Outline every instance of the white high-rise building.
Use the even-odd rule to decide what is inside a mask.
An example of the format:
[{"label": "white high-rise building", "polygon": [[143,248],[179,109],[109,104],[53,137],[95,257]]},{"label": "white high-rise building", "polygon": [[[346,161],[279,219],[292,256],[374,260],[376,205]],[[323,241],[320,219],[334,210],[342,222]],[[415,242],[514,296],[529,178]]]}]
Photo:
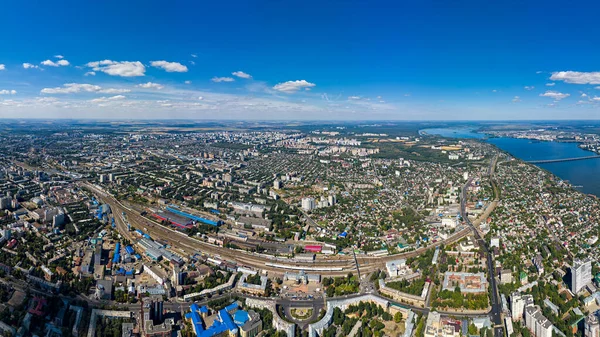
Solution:
[{"label": "white high-rise building", "polygon": [[571,268],[572,278],[571,277],[572,285],[571,291],[575,294],[579,293],[592,279],[592,274],[591,259],[588,258],[584,260],[575,259]]},{"label": "white high-rise building", "polygon": [[525,318],[526,326],[532,333],[536,337],[552,337],[553,325],[547,318],[543,316],[539,307],[531,305],[525,308]]},{"label": "white high-rise building", "polygon": [[336,196],[334,195],[330,195],[329,194],[328,199],[329,206],[334,206],[337,202]]},{"label": "white high-rise building", "polygon": [[315,199],[310,197],[305,197],[307,198],[303,198],[301,203],[302,207],[303,210],[308,211],[313,210],[315,207]]},{"label": "white high-rise building", "polygon": [[520,320],[523,316],[525,304],[525,301],[519,292],[515,292],[511,294],[511,308],[512,320],[516,322]]},{"label": "white high-rise building", "polygon": [[584,336],[587,337],[600,337],[600,324],[597,316],[593,315],[595,314],[591,314],[585,318],[585,332]]}]

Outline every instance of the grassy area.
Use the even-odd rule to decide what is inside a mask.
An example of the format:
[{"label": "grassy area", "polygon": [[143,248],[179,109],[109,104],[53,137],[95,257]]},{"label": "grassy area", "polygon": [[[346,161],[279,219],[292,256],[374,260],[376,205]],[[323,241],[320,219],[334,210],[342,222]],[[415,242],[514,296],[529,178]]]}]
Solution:
[{"label": "grassy area", "polygon": [[405,280],[397,281],[386,283],[386,285],[390,288],[406,293],[418,296],[420,296],[422,292],[425,285],[425,279],[421,278],[413,281],[414,282],[409,282]]}]

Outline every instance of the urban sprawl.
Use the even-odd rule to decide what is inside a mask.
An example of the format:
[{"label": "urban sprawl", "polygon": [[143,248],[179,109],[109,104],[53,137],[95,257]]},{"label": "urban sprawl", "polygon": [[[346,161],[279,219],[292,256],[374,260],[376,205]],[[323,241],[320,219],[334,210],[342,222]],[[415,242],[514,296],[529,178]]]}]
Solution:
[{"label": "urban sprawl", "polygon": [[[459,140],[412,132],[401,135],[353,130],[342,126],[306,129],[242,130],[173,130],[157,127],[122,128],[117,125],[112,128],[39,126],[0,134],[0,336],[133,336],[236,337],[273,336],[532,337],[600,337],[600,289],[599,242],[600,200],[579,191],[547,171],[513,157],[480,139]],[[575,141],[592,155],[599,150],[598,137],[547,129],[490,133],[494,135],[550,141]]]}]

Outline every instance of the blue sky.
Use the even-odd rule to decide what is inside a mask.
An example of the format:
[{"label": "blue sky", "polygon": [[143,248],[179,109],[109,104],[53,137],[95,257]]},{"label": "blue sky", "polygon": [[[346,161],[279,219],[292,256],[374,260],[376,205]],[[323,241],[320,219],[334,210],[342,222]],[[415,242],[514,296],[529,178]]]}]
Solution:
[{"label": "blue sky", "polygon": [[591,1],[572,4],[555,1],[425,1],[169,1],[58,1],[29,4],[25,1],[3,3],[0,14],[0,118],[181,118],[204,119],[395,119],[399,120],[510,119],[600,119],[600,30],[596,14],[600,5]]}]

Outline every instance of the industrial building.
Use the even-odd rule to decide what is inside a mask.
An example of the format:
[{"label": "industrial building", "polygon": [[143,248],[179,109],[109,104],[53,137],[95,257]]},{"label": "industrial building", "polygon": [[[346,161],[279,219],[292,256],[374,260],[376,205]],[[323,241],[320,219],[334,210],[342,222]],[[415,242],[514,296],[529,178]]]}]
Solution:
[{"label": "industrial building", "polygon": [[[200,307],[195,303],[190,306],[191,312],[184,316],[191,321],[194,331],[197,337],[214,337],[218,336],[239,337],[253,337],[262,331],[262,322],[258,314],[253,311],[245,311],[240,309],[238,303],[235,302],[220,310],[213,317],[209,315],[210,311],[206,306]],[[211,326],[205,327],[205,321],[213,321]]]}]

